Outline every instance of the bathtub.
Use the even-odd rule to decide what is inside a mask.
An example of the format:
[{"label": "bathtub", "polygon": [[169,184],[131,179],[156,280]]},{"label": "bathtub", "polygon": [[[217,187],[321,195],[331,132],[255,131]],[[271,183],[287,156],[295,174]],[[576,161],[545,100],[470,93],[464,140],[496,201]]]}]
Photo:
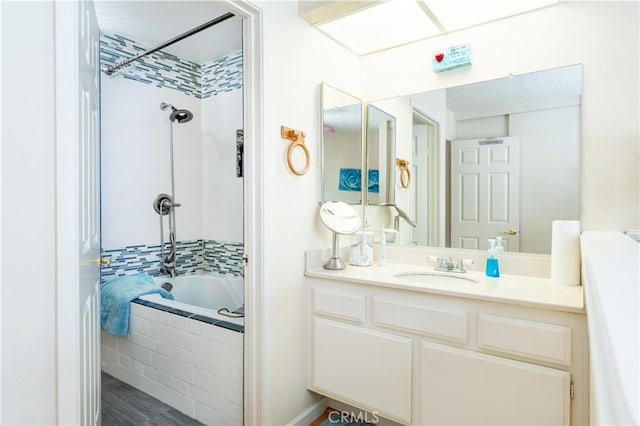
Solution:
[{"label": "bathtub", "polygon": [[129,333],[125,336],[114,336],[102,330],[102,369],[107,373],[149,394],[197,420],[208,425],[243,425],[243,353],[244,319],[229,317],[219,314],[218,310],[226,308],[232,313],[243,305],[243,278],[201,274],[171,278],[159,277],[155,280],[159,286],[166,282],[171,283],[175,300],[164,299],[157,294],[143,296],[131,302]]},{"label": "bathtub", "polygon": [[[199,274],[174,277],[156,277],[155,280],[158,286],[169,282],[172,286],[170,293],[174,296],[174,300],[162,298],[159,294],[152,294],[142,296],[134,302],[161,309],[183,316],[191,317],[197,315],[196,319],[204,320],[200,317],[208,318],[215,322],[226,322],[243,326],[244,322],[242,318],[217,313],[220,309],[226,309],[229,313],[242,312],[244,297],[244,281],[242,277],[212,275],[214,274]],[[162,308],[156,305],[162,305],[168,309]],[[233,327],[235,331],[240,331],[237,327]]]}]

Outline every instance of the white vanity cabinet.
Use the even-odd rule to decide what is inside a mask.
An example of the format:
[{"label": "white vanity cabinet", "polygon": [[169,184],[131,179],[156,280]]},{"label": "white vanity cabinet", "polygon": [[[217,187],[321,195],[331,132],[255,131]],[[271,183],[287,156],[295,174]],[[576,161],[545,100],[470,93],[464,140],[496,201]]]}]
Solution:
[{"label": "white vanity cabinet", "polygon": [[[452,424],[480,424],[503,425],[526,424],[588,424],[588,356],[584,314],[517,303],[505,303],[360,283],[309,277],[309,364],[308,385],[309,389],[333,399],[403,424],[437,425]],[[574,385],[578,389],[573,400]]]}]

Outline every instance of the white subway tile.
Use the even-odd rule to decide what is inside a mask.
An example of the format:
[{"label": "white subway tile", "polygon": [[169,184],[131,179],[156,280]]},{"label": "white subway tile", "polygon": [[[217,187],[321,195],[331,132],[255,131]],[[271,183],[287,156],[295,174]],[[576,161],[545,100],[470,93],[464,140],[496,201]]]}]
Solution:
[{"label": "white subway tile", "polygon": [[219,377],[213,375],[205,371],[194,369],[193,376],[193,385],[194,385],[206,391],[222,396],[219,389],[224,387],[227,382],[223,379]]},{"label": "white subway tile", "polygon": [[242,349],[244,345],[243,340],[244,334],[229,330],[224,330],[226,331],[225,336],[225,342],[237,348],[238,348]]},{"label": "white subway tile", "polygon": [[118,355],[117,351],[109,347],[103,346],[102,347],[102,361],[103,365],[108,364],[112,364],[118,361],[117,360]]},{"label": "white subway tile", "polygon": [[141,365],[143,365],[142,374],[146,377],[152,380],[158,380],[158,373],[156,369],[148,365],[144,364]]},{"label": "white subway tile", "polygon": [[171,356],[172,351],[172,347],[170,344],[159,341],[156,341],[156,352],[167,356]]},{"label": "white subway tile", "polygon": [[103,329],[101,331],[101,341],[102,345],[113,349],[117,349],[117,337],[107,332]]},{"label": "white subway tile", "polygon": [[171,385],[170,387],[178,392],[183,394],[185,395],[189,395],[189,390],[190,384],[175,377],[173,377],[172,380]]},{"label": "white subway tile", "polygon": [[194,367],[202,370],[206,370],[207,368],[207,358],[201,355],[197,354],[193,352],[188,352],[188,359],[189,359],[188,363]]},{"label": "white subway tile", "polygon": [[191,320],[185,317],[178,315],[171,315],[170,321],[172,326],[181,330],[190,332],[191,331],[191,327],[190,323],[194,320]]},{"label": "white subway tile", "polygon": [[129,331],[134,331],[146,336],[148,337],[152,336],[151,331],[152,320],[150,320],[141,316],[137,316],[132,315],[130,318],[129,327]]},{"label": "white subway tile", "polygon": [[205,335],[207,338],[221,342],[225,342],[226,329],[209,324],[208,323],[205,327]]},{"label": "white subway tile", "polygon": [[200,403],[195,402],[195,419],[199,421],[208,425],[234,425],[239,424],[236,420],[218,411],[208,407]]},{"label": "white subway tile", "polygon": [[153,320],[156,309],[146,306],[135,303],[130,303],[130,312],[131,316],[137,316],[151,320]]},{"label": "white subway tile", "polygon": [[130,330],[128,335],[129,337],[129,341],[140,346],[153,350],[155,349],[155,345],[156,341],[153,339],[131,330]]},{"label": "white subway tile", "polygon": [[218,361],[211,359],[207,359],[205,370],[221,378],[226,379],[227,377],[227,373],[228,367],[224,364]]},{"label": "white subway tile", "polygon": [[243,397],[243,390],[241,385],[226,381],[224,385],[212,390],[212,393],[221,397],[230,402],[234,403],[238,405],[242,405]]},{"label": "white subway tile", "polygon": [[227,370],[227,379],[233,383],[242,385],[243,383],[243,373],[242,369],[237,368],[233,367],[228,367]]},{"label": "white subway tile", "polygon": [[131,365],[131,358],[128,357],[128,356],[121,354],[119,354],[118,361],[119,364],[125,368],[130,369]]},{"label": "white subway tile", "polygon": [[139,361],[145,364],[151,364],[151,351],[148,349],[135,344],[130,342],[123,338],[118,340],[118,350],[119,352]]},{"label": "white subway tile", "polygon": [[189,333],[170,326],[165,326],[160,329],[158,333],[154,337],[156,339],[187,350],[191,350],[192,346],[192,342],[193,336]]},{"label": "white subway tile", "polygon": [[174,315],[167,313],[167,312],[156,309],[154,309],[154,319],[156,322],[161,323],[167,325],[171,325],[171,317]]},{"label": "white subway tile", "polygon": [[193,399],[200,402],[204,404],[209,404],[209,398],[211,394],[208,392],[198,387],[191,385],[190,384],[189,394]]},{"label": "white subway tile", "polygon": [[243,406],[229,402],[226,402],[226,407],[224,412],[233,418],[237,420],[242,421],[243,419]]},{"label": "white subway tile", "polygon": [[144,364],[136,360],[132,360],[131,365],[131,369],[137,374],[143,374]]},{"label": "white subway tile", "polygon": [[172,380],[172,376],[169,375],[162,372],[163,371],[157,371],[156,369],[157,373],[157,381],[167,386],[167,387],[171,387]]},{"label": "white subway tile", "polygon": [[155,352],[152,357],[151,365],[161,371],[185,381],[192,383],[192,367],[187,364],[178,361]]},{"label": "white subway tile", "polygon": [[190,329],[189,330],[192,334],[199,335],[204,335],[204,333],[205,329],[208,324],[201,321],[190,319],[189,321],[189,325]]},{"label": "white subway tile", "polygon": [[168,404],[191,417],[195,416],[194,400],[183,394],[179,393],[172,389],[157,382],[154,387],[155,389],[155,397],[160,400]]},{"label": "white subway tile", "polygon": [[182,362],[187,363],[189,362],[189,352],[188,351],[178,347],[174,346],[173,345],[171,356],[175,359]]}]

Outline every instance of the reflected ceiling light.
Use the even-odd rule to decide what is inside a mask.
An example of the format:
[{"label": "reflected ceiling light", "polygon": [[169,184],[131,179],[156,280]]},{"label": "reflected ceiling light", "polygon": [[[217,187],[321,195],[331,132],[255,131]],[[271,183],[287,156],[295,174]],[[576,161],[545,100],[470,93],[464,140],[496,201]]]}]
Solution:
[{"label": "reflected ceiling light", "polygon": [[316,25],[319,29],[339,43],[360,55],[397,46],[417,40],[427,38],[439,34],[439,30],[423,11],[416,1],[393,0],[386,2],[378,3],[343,17]]},{"label": "reflected ceiling light", "polygon": [[[380,1],[367,1],[353,2],[354,7],[342,9],[342,13],[338,12],[324,16],[324,20],[304,16],[307,20],[321,31],[345,47],[360,55],[371,53],[477,25],[520,14],[559,3],[560,0],[395,0]],[[348,2],[328,1],[329,5],[344,5]]]},{"label": "reflected ceiling light", "polygon": [[548,6],[559,2],[559,0],[422,0],[428,8],[443,26],[446,31],[453,31],[512,16]]}]

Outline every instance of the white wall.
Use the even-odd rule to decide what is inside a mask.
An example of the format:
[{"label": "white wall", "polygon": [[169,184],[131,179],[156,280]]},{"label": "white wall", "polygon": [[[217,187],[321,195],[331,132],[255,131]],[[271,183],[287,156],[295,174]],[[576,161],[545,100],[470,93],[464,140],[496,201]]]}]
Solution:
[{"label": "white wall", "polygon": [[[176,201],[183,205],[176,209],[176,232],[178,240],[190,240],[202,238],[202,196],[201,141],[201,121],[200,100],[175,90],[160,88],[119,77],[109,77],[101,73],[101,127],[102,248],[112,249],[139,244],[160,244],[159,217],[151,205],[159,193],[171,194],[170,130],[169,111],[160,110],[160,102],[166,102],[191,111],[194,115],[193,121],[174,125],[174,149]],[[169,230],[165,221],[165,234]]]},{"label": "white wall", "polygon": [[[639,152],[638,118],[639,114],[639,31],[637,2],[568,2],[527,14],[378,53],[363,58],[363,81],[367,100],[437,89],[562,66],[580,63],[584,65],[582,107],[581,148],[581,221],[584,229],[613,230],[636,229],[640,227],[640,196],[638,162]],[[470,67],[443,73],[431,73],[431,52],[441,48],[470,41],[473,51],[473,63]],[[602,58],[617,58],[613,62]]]},{"label": "white wall", "polygon": [[456,121],[456,139],[474,139],[495,137],[504,136],[508,136],[509,128],[509,123],[508,116],[504,115],[489,117]]},{"label": "white wall", "polygon": [[551,232],[553,220],[579,220],[579,180],[575,178],[579,175],[580,106],[567,107],[511,114],[509,118],[509,136],[520,136],[521,158],[520,193],[528,196],[520,198],[520,251],[528,253],[551,253]]},{"label": "white wall", "polygon": [[2,209],[1,292],[2,387],[0,404],[2,408],[1,424],[54,424],[56,420],[55,308],[56,304],[55,265],[55,180],[54,85],[53,2],[3,2],[1,27],[2,35],[2,111],[11,114],[2,121],[2,184],[0,205]]},{"label": "white wall", "polygon": [[[304,264],[304,249],[330,247],[332,234],[321,224],[318,214],[318,203],[320,199],[320,142],[321,138],[320,103],[318,85],[322,80],[359,98],[360,90],[359,59],[337,45],[298,17],[297,2],[275,2],[259,2],[263,12],[264,105],[264,170],[265,268],[266,322],[266,390],[267,424],[285,424],[309,406],[315,399],[306,389],[307,354],[306,349],[307,324],[306,319]],[[280,125],[303,130],[307,133],[306,142],[311,153],[311,168],[305,176],[295,176],[287,170],[285,158],[288,141],[280,137]]]},{"label": "white wall", "polygon": [[236,176],[236,129],[243,129],[242,112],[242,89],[221,93],[202,100],[202,170],[203,180],[202,193],[203,207],[202,215],[203,221],[203,232],[201,238],[227,242],[243,243],[243,179]]}]

